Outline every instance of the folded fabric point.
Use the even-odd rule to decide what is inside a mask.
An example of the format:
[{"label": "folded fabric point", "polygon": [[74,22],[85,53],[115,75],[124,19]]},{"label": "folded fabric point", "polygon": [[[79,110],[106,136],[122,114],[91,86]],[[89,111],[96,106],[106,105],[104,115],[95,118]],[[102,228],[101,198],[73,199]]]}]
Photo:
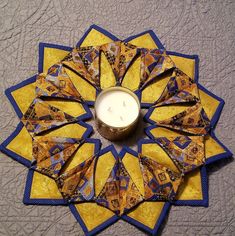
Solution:
[{"label": "folded fabric point", "polygon": [[61,170],[66,163],[69,158],[73,155],[78,148],[84,141],[83,139],[66,138],[60,137],[33,137],[33,158],[31,166],[31,169],[34,169],[39,172],[53,178],[57,178],[61,171]]},{"label": "folded fabric point", "polygon": [[51,97],[68,99],[78,101],[80,102],[84,100],[83,99],[81,95],[76,89],[70,78],[66,72],[65,67],[61,64],[56,64],[54,65],[48,69],[48,73],[44,74],[42,73],[37,76],[36,83],[36,93],[37,97],[47,97],[47,98]]},{"label": "folded fabric point", "polygon": [[47,102],[42,100],[38,98],[35,98],[23,116],[21,120],[30,134],[33,136],[37,135],[43,132],[50,130],[68,123],[76,122],[77,118],[70,115],[53,106],[49,105]]},{"label": "folded fabric point", "polygon": [[78,202],[89,201],[94,200],[95,195],[94,184],[94,175],[95,169],[94,171],[96,160],[96,155],[94,155],[89,158],[80,164],[68,170],[65,169],[61,175],[56,178],[56,182],[61,193],[65,200],[66,200],[70,203],[74,203]]},{"label": "folded fabric point", "polygon": [[204,136],[179,136],[175,137],[160,137],[155,139],[156,143],[158,143],[163,149],[170,157],[182,173],[185,174],[199,167],[205,163]]},{"label": "folded fabric point", "polygon": [[174,200],[179,186],[183,180],[181,174],[175,172],[168,167],[165,166],[152,159],[147,157],[140,154],[139,155],[139,160],[141,169],[143,176],[145,194],[144,199],[150,201],[170,201]]},{"label": "folded fabric point", "polygon": [[199,135],[203,135],[207,134],[211,127],[210,126],[210,121],[208,117],[205,112],[205,111],[200,103],[197,103],[197,104],[193,106],[188,108],[184,111],[179,113],[174,116],[164,120],[158,121],[156,121],[156,124],[160,126],[171,128],[176,130],[183,131],[187,133]]},{"label": "folded fabric point", "polygon": [[144,200],[144,199],[137,187],[130,176],[121,160],[120,161],[120,157],[116,162],[103,188],[96,198],[95,201],[99,204],[111,210],[116,214],[120,216],[126,213],[134,207]]},{"label": "folded fabric point", "polygon": [[155,107],[165,105],[183,103],[187,103],[192,102],[196,103],[199,102],[199,94],[197,85],[194,81],[193,79],[192,79],[183,72],[177,68],[175,68],[170,79],[162,93],[160,97],[154,104]]}]

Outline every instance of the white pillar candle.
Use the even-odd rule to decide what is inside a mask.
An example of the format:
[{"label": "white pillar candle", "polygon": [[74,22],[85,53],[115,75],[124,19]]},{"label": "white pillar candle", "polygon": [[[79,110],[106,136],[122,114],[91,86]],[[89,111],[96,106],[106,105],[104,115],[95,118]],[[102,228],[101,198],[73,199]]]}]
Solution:
[{"label": "white pillar candle", "polygon": [[[115,131],[115,127],[120,132],[121,128],[127,128],[133,125],[138,119],[140,111],[140,104],[137,96],[132,92],[128,89],[121,87],[112,87],[105,90],[100,93],[96,100],[95,105],[95,109],[96,119],[102,122],[108,127]],[[113,136],[115,133],[113,131]],[[119,135],[118,132],[116,135]]]}]

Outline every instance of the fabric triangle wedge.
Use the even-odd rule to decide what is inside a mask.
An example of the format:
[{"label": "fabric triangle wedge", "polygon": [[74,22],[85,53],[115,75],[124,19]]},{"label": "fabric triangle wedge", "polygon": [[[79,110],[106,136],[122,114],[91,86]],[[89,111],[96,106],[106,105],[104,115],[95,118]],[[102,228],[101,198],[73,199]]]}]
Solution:
[{"label": "fabric triangle wedge", "polygon": [[96,198],[96,202],[101,205],[111,210],[117,214],[117,215],[121,215],[127,212],[132,208],[136,206],[143,201],[143,197],[139,191],[137,187],[131,178],[124,165],[120,159],[118,159],[115,164],[103,188]]},{"label": "fabric triangle wedge", "polygon": [[77,118],[74,117],[66,113],[55,107],[50,105],[46,102],[38,98],[36,98],[31,104],[26,112],[23,116],[21,120],[30,134],[33,136],[37,135],[43,132],[63,125],[67,123],[77,122]]}]

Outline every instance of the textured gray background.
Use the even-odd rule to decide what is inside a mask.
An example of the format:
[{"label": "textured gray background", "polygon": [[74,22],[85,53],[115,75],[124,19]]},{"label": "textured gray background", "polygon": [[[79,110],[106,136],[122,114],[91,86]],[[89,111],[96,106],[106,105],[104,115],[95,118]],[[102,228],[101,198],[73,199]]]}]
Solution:
[{"label": "textured gray background", "polygon": [[[58,0],[0,0],[0,94],[1,98],[0,109],[1,142],[7,138],[19,121],[4,94],[6,88],[29,77],[37,72],[38,50],[38,45],[40,41],[73,46],[92,23],[98,24],[122,39],[148,29],[154,30],[168,50],[173,50],[188,54],[200,54],[200,82],[216,94],[225,100],[226,104],[217,127],[216,133],[220,140],[235,153],[234,134],[235,99],[234,95],[235,59],[235,0],[207,1],[186,0],[178,1],[136,1],[126,0],[118,1],[92,0],[86,1]],[[76,235],[84,235],[81,229],[67,207],[24,206],[22,201],[27,169],[4,155],[0,153],[0,235],[43,235],[47,236]],[[234,184],[235,163],[226,161],[209,168],[209,194],[210,204],[209,208],[195,207],[172,207],[169,216],[161,230],[162,235],[235,235],[234,210],[235,195]],[[102,232],[101,235],[144,235],[141,231],[125,222],[120,221]]]}]

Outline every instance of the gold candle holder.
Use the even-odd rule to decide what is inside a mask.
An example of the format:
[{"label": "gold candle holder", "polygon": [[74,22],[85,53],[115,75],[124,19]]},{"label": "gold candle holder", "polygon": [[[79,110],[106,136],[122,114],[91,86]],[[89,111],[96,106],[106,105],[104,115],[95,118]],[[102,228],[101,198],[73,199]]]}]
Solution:
[{"label": "gold candle holder", "polygon": [[138,98],[136,94],[135,94],[130,90],[126,88],[119,86],[115,86],[104,90],[97,96],[94,107],[95,111],[95,121],[97,128],[98,132],[105,138],[112,141],[115,141],[123,139],[130,135],[135,129],[137,125],[140,114],[140,103]]}]

